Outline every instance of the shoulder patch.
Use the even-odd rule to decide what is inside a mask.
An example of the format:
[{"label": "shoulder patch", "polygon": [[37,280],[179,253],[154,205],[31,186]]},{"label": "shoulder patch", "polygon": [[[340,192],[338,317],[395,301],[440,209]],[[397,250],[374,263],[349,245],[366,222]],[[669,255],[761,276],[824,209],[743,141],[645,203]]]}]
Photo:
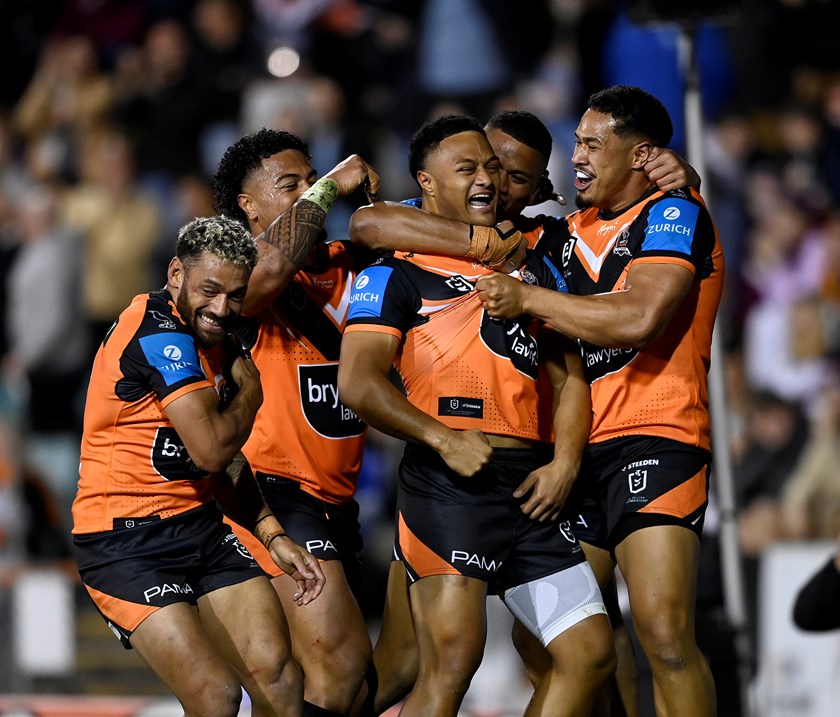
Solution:
[{"label": "shoulder patch", "polygon": [[150,366],[158,371],[168,387],[188,378],[205,378],[196,349],[194,341],[191,336],[183,333],[157,333],[140,338],[139,343]]},{"label": "shoulder patch", "polygon": [[391,266],[371,266],[364,270],[356,279],[353,285],[348,321],[359,318],[380,318],[382,313],[384,293],[393,270]]},{"label": "shoulder patch", "polygon": [[686,200],[674,197],[667,197],[652,205],[649,211],[642,251],[664,251],[681,252],[685,254],[691,254],[691,249],[695,234],[699,212],[699,205]]}]

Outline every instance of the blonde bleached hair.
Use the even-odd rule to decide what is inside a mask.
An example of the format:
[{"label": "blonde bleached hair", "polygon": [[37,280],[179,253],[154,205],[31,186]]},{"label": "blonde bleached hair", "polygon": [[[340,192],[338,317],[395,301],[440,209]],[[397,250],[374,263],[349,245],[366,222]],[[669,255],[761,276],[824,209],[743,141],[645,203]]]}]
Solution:
[{"label": "blonde bleached hair", "polygon": [[251,271],[256,264],[258,255],[256,242],[248,229],[240,222],[221,215],[196,218],[179,229],[176,245],[176,256],[186,265],[191,265],[205,253],[211,253],[227,263],[244,267]]}]

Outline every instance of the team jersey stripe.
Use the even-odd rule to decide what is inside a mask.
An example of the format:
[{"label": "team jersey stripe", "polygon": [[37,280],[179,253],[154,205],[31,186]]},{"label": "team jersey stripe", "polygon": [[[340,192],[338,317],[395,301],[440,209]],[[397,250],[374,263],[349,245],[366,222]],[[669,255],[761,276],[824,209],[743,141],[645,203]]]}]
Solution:
[{"label": "team jersey stripe", "polygon": [[104,617],[129,632],[133,632],[142,621],[160,608],[155,606],[143,605],[117,598],[102,592],[85,584],[85,588]]},{"label": "team jersey stripe", "polygon": [[458,570],[435,553],[418,538],[407,526],[401,513],[398,517],[399,545],[405,560],[415,573],[422,577],[433,575],[461,575]]},{"label": "team jersey stripe", "polygon": [[687,481],[670,490],[637,511],[641,513],[662,513],[682,518],[692,514],[700,508],[707,500],[706,491],[707,487],[706,474],[708,467],[704,466],[700,471]]}]

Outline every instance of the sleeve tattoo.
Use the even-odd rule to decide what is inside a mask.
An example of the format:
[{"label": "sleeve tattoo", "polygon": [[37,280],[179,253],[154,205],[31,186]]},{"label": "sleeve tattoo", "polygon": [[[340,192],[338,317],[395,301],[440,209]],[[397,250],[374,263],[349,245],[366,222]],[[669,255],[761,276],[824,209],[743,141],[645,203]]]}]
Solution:
[{"label": "sleeve tattoo", "polygon": [[297,269],[303,267],[315,243],[323,237],[323,226],[327,213],[316,203],[305,200],[299,200],[292,206],[290,210],[280,215],[258,238],[280,250]]}]

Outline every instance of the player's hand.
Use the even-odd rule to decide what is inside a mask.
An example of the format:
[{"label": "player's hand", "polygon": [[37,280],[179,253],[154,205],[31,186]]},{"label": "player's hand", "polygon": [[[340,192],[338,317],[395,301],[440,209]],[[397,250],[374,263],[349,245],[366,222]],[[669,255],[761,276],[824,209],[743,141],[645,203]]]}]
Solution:
[{"label": "player's hand", "polygon": [[470,248],[465,257],[477,259],[487,267],[497,270],[513,261],[521,254],[524,261],[524,252],[527,248],[527,240],[514,226],[512,222],[506,220],[494,226],[470,225]]},{"label": "player's hand", "polygon": [[548,520],[552,521],[557,519],[568,497],[577,474],[560,462],[554,461],[531,472],[513,493],[514,497],[521,498],[530,492],[528,499],[522,504],[521,509],[524,514],[535,520],[542,522]]},{"label": "player's hand", "polygon": [[347,196],[361,186],[365,188],[369,201],[374,202],[379,192],[380,179],[374,169],[358,155],[354,154],[346,158],[324,176],[335,180],[338,185],[339,196]]},{"label": "player's hand", "polygon": [[[527,255],[528,245],[527,239],[517,231],[518,241],[509,251],[506,257],[494,262],[484,262],[490,268],[503,273],[510,273],[520,267],[525,261]],[[496,225],[498,231],[511,236],[511,232],[516,231],[512,221],[505,220]]]},{"label": "player's hand", "polygon": [[523,314],[523,282],[503,274],[497,273],[492,275],[478,278],[475,288],[486,311],[492,318],[505,319],[515,319]]},{"label": "player's hand", "polygon": [[237,356],[231,366],[231,376],[241,391],[245,391],[258,392],[261,397],[262,391],[259,371],[253,360],[249,357]]},{"label": "player's hand", "polygon": [[699,176],[692,166],[683,160],[679,155],[668,149],[654,147],[647,162],[644,167],[645,172],[651,182],[655,183],[660,190],[664,192],[688,186],[699,189],[701,181]]},{"label": "player's hand", "polygon": [[529,200],[529,206],[535,206],[550,200],[556,201],[559,205],[564,205],[567,203],[565,197],[556,192],[547,170],[541,176],[535,189]]},{"label": "player's hand", "polygon": [[450,468],[463,477],[470,477],[476,474],[488,464],[492,455],[493,451],[486,436],[480,430],[474,429],[459,431],[452,431],[438,451],[441,456]]},{"label": "player's hand", "polygon": [[292,596],[298,606],[305,605],[313,601],[321,592],[325,583],[325,577],[318,561],[312,554],[294,542],[287,536],[275,538],[269,545],[269,551],[274,562],[289,576],[296,582],[297,592]]}]

